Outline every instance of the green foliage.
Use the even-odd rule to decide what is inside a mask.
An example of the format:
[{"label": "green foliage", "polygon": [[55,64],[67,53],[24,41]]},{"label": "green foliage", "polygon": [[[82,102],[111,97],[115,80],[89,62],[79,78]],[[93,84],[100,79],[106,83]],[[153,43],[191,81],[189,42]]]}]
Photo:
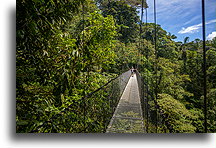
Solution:
[{"label": "green foliage", "polygon": [[[208,101],[207,112],[207,121],[208,131],[211,133],[215,133],[216,131],[216,117],[215,119],[216,113],[216,90],[215,88],[211,88],[213,89],[210,89],[207,95],[208,100],[207,103]],[[203,96],[201,96],[201,100],[203,100]]]},{"label": "green foliage", "polygon": [[170,132],[183,133],[191,133],[195,132],[196,129],[197,128],[192,125],[192,119],[193,117],[189,110],[187,110],[183,104],[176,100],[171,96],[167,94],[159,94],[159,99],[157,100],[159,107],[161,110],[164,115],[165,113],[166,118],[165,121],[168,127],[166,127],[172,131]]},{"label": "green foliage", "polygon": [[[178,121],[179,127],[178,131],[170,131],[173,132],[187,132],[181,130],[184,128],[190,127],[188,132],[203,132],[204,127],[203,126],[204,115],[203,114],[203,98],[199,98],[203,95],[203,87],[202,83],[203,79],[202,62],[203,61],[201,44],[202,46],[202,41],[197,39],[195,41],[189,42],[189,38],[185,38],[184,44],[180,43],[176,43],[170,39],[172,39],[171,35],[162,30],[159,26],[157,26],[158,34],[157,42],[157,50],[156,52],[152,46],[148,46],[148,50],[146,48],[144,54],[147,59],[144,63],[145,64],[144,69],[142,74],[149,85],[149,92],[152,94],[153,98],[149,98],[150,100],[157,99],[157,96],[164,93],[177,100],[191,113],[190,119],[187,120],[191,121],[189,126],[188,122],[186,127],[183,126],[181,121]],[[211,44],[211,42],[207,42],[208,45],[207,50],[207,79],[208,93],[215,85],[215,49]],[[154,44],[154,24],[148,24],[144,26],[145,30],[143,36],[147,40]],[[213,105],[208,102],[209,126],[214,124],[213,118],[210,122],[210,115],[214,116],[214,109],[210,109]],[[151,132],[155,132],[156,126],[154,117],[152,117],[150,124],[149,122]],[[150,101],[150,106],[155,114],[150,115],[152,116],[156,115],[155,105],[154,101]],[[159,132],[167,132],[167,128],[164,128],[165,122],[158,128]],[[170,110],[170,114],[175,113],[175,110]],[[213,129],[209,128],[209,132],[213,132]],[[155,51],[151,54],[145,54],[150,53],[149,51]],[[162,110],[158,109],[158,114]],[[161,120],[165,117],[161,117]],[[194,130],[192,126],[196,128]],[[164,108],[167,104],[163,106]]]},{"label": "green foliage", "polygon": [[196,127],[196,133],[202,133],[204,128],[204,121],[203,123],[204,119],[204,115],[202,109],[194,108],[189,110],[190,111],[192,115],[192,119],[191,122],[192,120],[192,125]]},{"label": "green foliage", "polygon": [[158,85],[158,92],[161,93],[165,93],[169,94],[175,98],[179,100],[184,100],[182,99],[186,97],[184,96],[192,96],[194,95],[184,90],[184,86],[183,88],[185,82],[190,82],[190,79],[188,75],[180,75],[180,66],[176,63],[172,62],[168,59],[163,58],[159,58],[158,61],[158,68],[159,70],[156,76],[154,84]]},{"label": "green foliage", "polygon": [[118,26],[118,34],[119,32],[118,39],[122,42],[126,43],[130,42],[134,42],[137,35],[139,26],[138,27],[139,18],[137,15],[137,13],[136,8],[134,8],[127,4],[126,2],[122,1],[112,1],[106,5],[103,5],[102,9],[103,13],[104,16],[111,15],[113,16],[116,21],[116,23]]},{"label": "green foliage", "polygon": [[[154,23],[142,23],[142,34],[138,35],[140,31],[139,24],[140,20],[137,11],[141,5],[141,0],[120,1],[114,0],[67,0],[63,1],[49,0],[31,0],[27,1],[21,0],[17,2],[16,59],[16,128],[17,132],[29,132],[36,129],[41,126],[37,132],[104,132],[106,128],[105,126],[114,112],[110,105],[114,106],[118,103],[117,99],[120,94],[117,82],[113,82],[113,90],[109,88],[101,90],[84,101],[82,97],[99,88],[113,78],[132,67],[138,68],[148,86],[151,97],[149,103],[152,115],[156,115],[156,99],[159,107],[158,113],[163,113],[166,117],[163,124],[159,126],[159,132],[203,132],[203,78],[202,63],[203,65],[202,41],[198,39],[190,42],[187,36],[182,43],[173,41],[176,37],[162,28],[157,23],[157,48],[154,47],[155,41],[155,36]],[[208,123],[209,132],[215,132],[215,104],[216,68],[215,64],[216,54],[216,37],[212,40],[206,42],[207,48],[206,57],[207,61]],[[156,125],[155,119],[151,119],[149,124],[151,132],[155,132]],[[111,96],[111,101],[107,99],[109,94],[114,91],[117,96]],[[144,0],[144,8],[148,7]],[[84,120],[84,111],[86,117]]]},{"label": "green foliage", "polygon": [[[17,77],[17,97],[16,101],[17,115],[16,119],[17,125],[17,132],[29,132],[35,129],[44,123],[46,123],[43,128],[40,128],[38,132],[82,132],[83,127],[82,116],[83,111],[81,98],[87,94],[95,90],[107,82],[116,75],[107,73],[104,71],[108,69],[110,64],[114,64],[115,53],[112,49],[114,46],[114,39],[116,35],[116,28],[112,16],[103,17],[99,11],[93,11],[89,8],[84,15],[84,21],[82,16],[79,12],[81,8],[80,5],[85,1],[67,1],[63,2],[55,1],[51,1],[37,1],[19,2],[17,17]],[[95,102],[98,107],[96,112],[101,113],[102,106],[108,109],[104,105],[107,100]],[[91,129],[101,131],[103,120],[98,120],[97,127]],[[69,106],[72,106],[71,111],[64,113],[60,116],[57,114]],[[86,1],[86,6],[94,8],[91,1]],[[91,102],[87,102],[91,107]],[[91,118],[87,120],[97,120]],[[102,92],[100,95],[105,96]],[[97,100],[100,98],[98,95]],[[52,117],[56,117],[54,120]],[[48,123],[44,121],[49,121]]]}]

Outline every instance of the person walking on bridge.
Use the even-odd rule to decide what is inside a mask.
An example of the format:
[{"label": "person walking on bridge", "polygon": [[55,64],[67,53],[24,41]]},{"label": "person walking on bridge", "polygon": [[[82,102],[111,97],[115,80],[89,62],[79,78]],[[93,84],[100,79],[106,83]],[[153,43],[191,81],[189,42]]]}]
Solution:
[{"label": "person walking on bridge", "polygon": [[132,66],[131,71],[131,75],[133,78],[134,72],[134,68]]}]

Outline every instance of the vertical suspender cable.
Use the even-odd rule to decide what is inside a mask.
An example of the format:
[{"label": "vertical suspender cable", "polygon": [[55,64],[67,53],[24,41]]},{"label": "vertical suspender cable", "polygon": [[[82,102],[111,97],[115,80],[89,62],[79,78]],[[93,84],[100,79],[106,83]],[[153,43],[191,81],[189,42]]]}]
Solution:
[{"label": "vertical suspender cable", "polygon": [[[148,96],[149,98],[148,93],[149,93],[148,90],[148,71],[146,70],[147,71],[146,84],[146,102],[147,100],[146,105],[146,131],[148,134],[149,130],[148,132],[149,118],[149,108],[148,101],[149,103],[148,98],[149,100]],[[146,1],[146,6],[145,10],[146,14],[146,31],[147,29],[147,21],[148,23],[147,18],[147,11],[148,5],[147,7],[147,3]],[[148,50],[149,50],[147,46],[147,50],[146,53],[147,51],[146,56],[147,62],[146,67],[148,64],[148,54],[149,54]]]},{"label": "vertical suspender cable", "polygon": [[141,13],[141,17],[140,30],[140,36],[141,38],[142,28],[143,19],[144,7],[143,9],[144,5],[144,0],[142,0],[142,4]]},{"label": "vertical suspender cable", "polygon": [[202,24],[203,40],[203,85],[204,101],[204,132],[207,133],[207,90],[206,86],[207,88],[206,83],[206,51],[205,36],[206,36],[205,29],[205,0],[202,0]]},{"label": "vertical suspender cable", "polygon": [[154,0],[154,25],[155,23],[154,28],[155,30],[154,35],[155,35],[154,39],[155,43],[154,42],[155,45],[155,49],[156,57],[157,59],[157,32],[156,34],[157,29],[156,22],[157,24],[156,19],[156,0]]},{"label": "vertical suspender cable", "polygon": [[[141,14],[140,27],[140,49],[138,53],[139,55],[138,54],[139,62],[140,62],[140,54],[141,56],[140,52],[141,54],[142,44],[142,27],[143,19],[144,7],[143,9],[144,5],[144,0],[142,0],[141,10]],[[138,68],[138,67],[140,63],[138,63],[137,66],[137,70]]]},{"label": "vertical suspender cable", "polygon": [[147,25],[147,8],[145,8],[146,14],[146,27]]},{"label": "vertical suspender cable", "polygon": [[[85,97],[83,97],[83,121],[84,119],[83,124],[84,128],[83,131],[86,132],[86,104],[85,100],[86,102]],[[83,27],[82,25],[83,29],[82,27],[83,31],[82,41],[83,43],[83,47],[84,49],[84,45],[85,35],[84,37],[85,33],[84,35],[85,25],[84,10],[84,3],[82,0],[82,13]]]},{"label": "vertical suspender cable", "polygon": [[[156,34],[157,30],[157,27],[156,22],[157,24],[156,19],[156,0],[154,0],[154,25],[155,23],[154,28],[155,31],[154,34],[155,37],[154,38],[155,44],[154,42],[155,48],[155,52],[156,60],[157,60],[158,59],[157,46],[157,32]],[[156,105],[156,134],[158,131],[158,113],[157,104]],[[158,87],[156,83],[155,88],[156,86],[155,91],[155,93],[156,97],[155,95],[156,99],[155,102],[157,103],[157,97],[158,93],[157,95],[158,91],[158,88],[156,87]],[[155,63],[155,74],[157,77],[157,65],[157,61]],[[156,80],[157,78],[156,76]],[[157,81],[156,82],[157,84]]]},{"label": "vertical suspender cable", "polygon": [[[146,97],[145,101],[147,102],[144,102],[145,105],[144,110],[145,108],[144,112],[146,116],[145,119],[146,117],[146,131],[148,134],[148,126],[149,118],[148,120],[149,116],[149,113],[148,115],[149,111],[148,98],[148,73],[146,69],[147,74],[146,72],[146,81],[145,79],[146,83],[143,82],[144,84],[145,93],[147,93],[143,96]],[[147,30],[147,8],[148,8],[146,0],[145,1],[145,13],[146,17],[145,15],[146,22],[145,27],[146,27],[145,29]],[[148,47],[146,53],[146,57],[147,61],[146,62],[147,64],[144,64],[147,66],[148,65],[148,49],[149,51]],[[147,67],[145,68],[147,69]]]},{"label": "vertical suspender cable", "polygon": [[[140,30],[140,53],[142,48],[143,50],[142,46],[143,48],[142,43],[142,28],[143,20],[144,6],[144,0],[142,0],[142,4],[141,15]],[[143,88],[144,84],[142,81],[143,81],[140,75],[140,84],[142,85],[139,86],[141,90],[140,94],[141,93],[142,94],[141,97],[142,101],[140,102],[143,102],[142,104],[144,108],[144,96],[143,94],[144,88],[143,90],[144,86]]]}]

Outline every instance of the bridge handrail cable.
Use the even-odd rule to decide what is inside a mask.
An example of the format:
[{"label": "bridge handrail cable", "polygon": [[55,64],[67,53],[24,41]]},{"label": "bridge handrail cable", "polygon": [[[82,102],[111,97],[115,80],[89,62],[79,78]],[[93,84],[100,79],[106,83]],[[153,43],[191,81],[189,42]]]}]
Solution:
[{"label": "bridge handrail cable", "polygon": [[[121,83],[120,86],[122,85],[121,81],[122,82],[124,83],[123,87],[120,88],[120,95],[121,95],[126,86],[126,85],[128,82],[129,78],[131,74],[130,70],[127,71],[122,73],[108,81],[107,83],[103,85],[99,88],[94,91],[91,92],[81,98],[81,100],[85,100],[89,98],[107,86],[111,83],[118,79],[119,77],[119,83]],[[73,107],[73,103],[71,104],[58,113],[54,115],[46,121],[43,122],[43,123],[32,130],[31,129],[30,133],[38,132],[40,128],[44,127],[46,125],[44,124],[50,123],[51,120],[56,119],[54,118],[60,115],[62,115],[62,113],[64,113],[68,111]],[[85,106],[85,102],[84,105],[84,111],[86,107]]]}]

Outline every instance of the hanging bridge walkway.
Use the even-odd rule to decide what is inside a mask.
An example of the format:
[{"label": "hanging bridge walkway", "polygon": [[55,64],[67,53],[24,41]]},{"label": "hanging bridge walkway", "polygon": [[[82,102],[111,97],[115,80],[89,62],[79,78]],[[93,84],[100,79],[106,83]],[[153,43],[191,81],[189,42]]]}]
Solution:
[{"label": "hanging bridge walkway", "polygon": [[[157,124],[161,124],[161,121],[157,119],[158,117],[155,109],[152,109],[149,105],[149,101],[152,101],[151,97],[148,98],[148,89],[141,76],[137,70],[132,76],[131,70],[129,70],[112,79],[108,82],[96,90],[81,98],[81,102],[79,106],[70,105],[58,113],[54,115],[48,120],[35,127],[31,132],[51,132],[56,131],[63,126],[66,129],[74,128],[78,133],[90,133],[94,132],[101,133],[148,133],[149,122],[151,122],[151,128],[155,130],[152,132],[157,132]],[[74,120],[70,114],[75,114],[81,119],[79,123],[79,129],[77,126],[71,127],[74,125],[65,123],[65,119],[69,121]],[[50,131],[45,130],[51,127],[52,127]],[[77,110],[73,109],[77,106]]]},{"label": "hanging bridge walkway", "polygon": [[106,133],[144,133],[144,128],[142,111],[140,98],[138,85],[137,78],[136,74],[135,74],[131,76],[119,101],[118,105],[110,122],[107,129]]}]

